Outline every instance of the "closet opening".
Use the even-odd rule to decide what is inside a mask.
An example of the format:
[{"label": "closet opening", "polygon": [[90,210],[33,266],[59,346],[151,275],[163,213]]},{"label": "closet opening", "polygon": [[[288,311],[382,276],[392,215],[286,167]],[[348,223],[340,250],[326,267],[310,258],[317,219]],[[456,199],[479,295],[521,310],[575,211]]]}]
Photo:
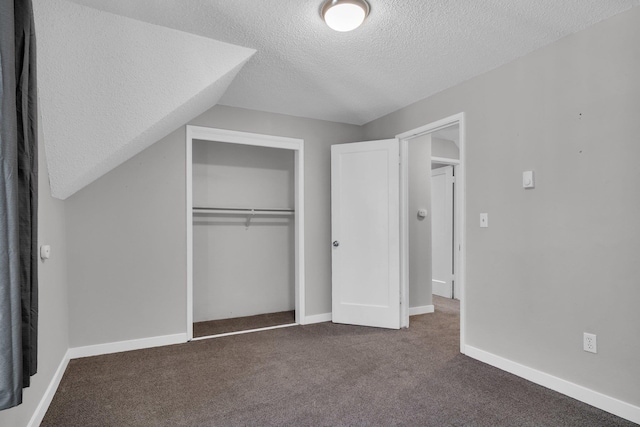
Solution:
[{"label": "closet opening", "polygon": [[187,126],[186,151],[187,215],[187,335],[190,340],[284,327],[304,323],[303,228],[304,217],[303,140],[192,126]]}]

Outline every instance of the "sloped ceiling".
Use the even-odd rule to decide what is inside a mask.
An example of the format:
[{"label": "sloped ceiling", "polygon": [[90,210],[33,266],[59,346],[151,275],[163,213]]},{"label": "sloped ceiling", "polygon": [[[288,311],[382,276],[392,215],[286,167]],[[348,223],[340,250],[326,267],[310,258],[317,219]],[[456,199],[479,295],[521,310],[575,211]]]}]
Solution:
[{"label": "sloped ceiling", "polygon": [[64,199],[216,104],[243,65],[256,51],[204,37],[116,15],[62,0],[35,0],[34,5],[37,41],[40,112],[53,197]]},{"label": "sloped ceiling", "polygon": [[362,27],[350,33],[338,33],[329,29],[320,18],[319,10],[322,0],[75,0],[79,3],[153,23],[256,49],[257,53],[238,75],[219,103],[232,106],[361,125],[511,61],[530,52],[639,4],[639,0],[369,0],[372,11]]},{"label": "sloped ceiling", "polygon": [[39,78],[42,118],[53,193],[56,197],[65,198],[215,104],[361,125],[506,63],[579,30],[640,4],[640,0],[496,0],[468,1],[432,0],[368,0],[372,11],[362,27],[348,34],[331,31],[319,17],[320,0],[34,0],[38,44]]}]

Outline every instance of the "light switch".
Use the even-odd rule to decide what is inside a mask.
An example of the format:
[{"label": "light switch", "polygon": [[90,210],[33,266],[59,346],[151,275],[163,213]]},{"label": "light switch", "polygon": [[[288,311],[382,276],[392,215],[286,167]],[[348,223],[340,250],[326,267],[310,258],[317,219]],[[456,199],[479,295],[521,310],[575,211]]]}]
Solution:
[{"label": "light switch", "polygon": [[535,188],[534,175],[533,171],[524,171],[523,174],[523,188],[528,189],[530,189]]},{"label": "light switch", "polygon": [[488,226],[488,213],[480,213],[480,227],[483,228],[487,228]]}]

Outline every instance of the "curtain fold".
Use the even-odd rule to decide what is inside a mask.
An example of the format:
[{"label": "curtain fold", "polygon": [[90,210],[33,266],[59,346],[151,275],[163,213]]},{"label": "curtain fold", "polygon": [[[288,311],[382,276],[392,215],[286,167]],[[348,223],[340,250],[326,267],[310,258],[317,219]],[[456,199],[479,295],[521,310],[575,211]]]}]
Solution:
[{"label": "curtain fold", "polygon": [[0,0],[0,237],[0,409],[10,408],[22,403],[22,389],[30,385],[30,377],[37,372],[37,333],[38,319],[37,264],[37,127],[35,39],[32,6],[31,0]]}]

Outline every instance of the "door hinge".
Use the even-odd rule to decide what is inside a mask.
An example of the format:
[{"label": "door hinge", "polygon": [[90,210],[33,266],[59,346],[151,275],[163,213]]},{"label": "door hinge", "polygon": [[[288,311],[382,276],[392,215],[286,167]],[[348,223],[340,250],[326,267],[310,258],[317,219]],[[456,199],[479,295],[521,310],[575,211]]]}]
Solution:
[{"label": "door hinge", "polygon": [[455,176],[451,178],[451,182],[453,183],[456,183],[456,177]]}]

